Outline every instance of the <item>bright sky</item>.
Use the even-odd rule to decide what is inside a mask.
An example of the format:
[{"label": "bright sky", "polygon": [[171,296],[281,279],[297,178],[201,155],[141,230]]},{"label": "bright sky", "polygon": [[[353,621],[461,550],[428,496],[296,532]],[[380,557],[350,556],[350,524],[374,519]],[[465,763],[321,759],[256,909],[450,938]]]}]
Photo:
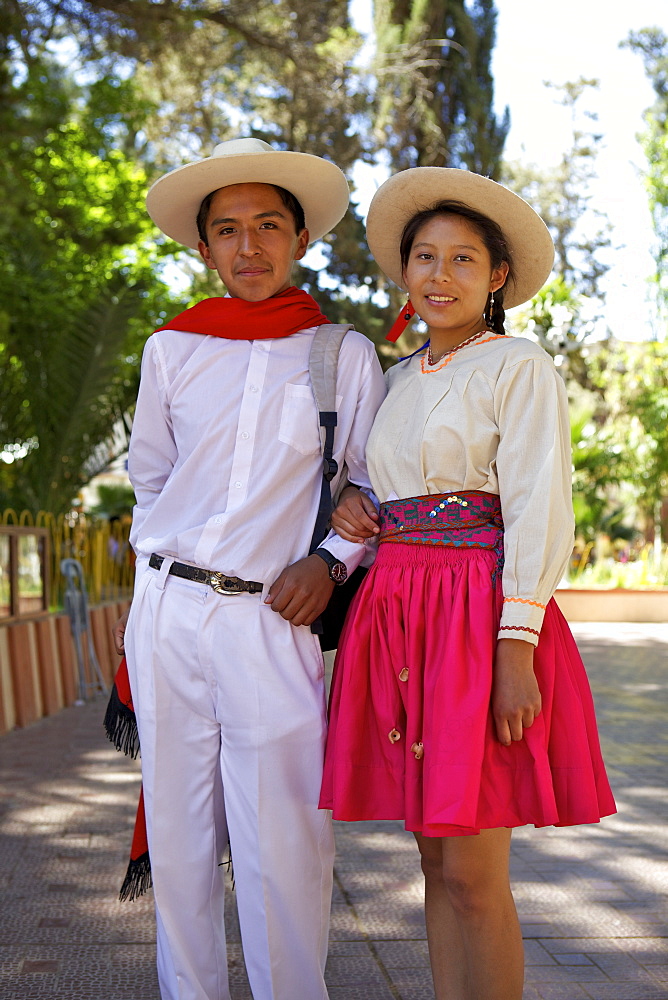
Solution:
[{"label": "bright sky", "polygon": [[[600,90],[590,92],[587,108],[600,114],[594,127],[603,134],[605,146],[598,159],[599,180],[592,186],[592,205],[607,215],[613,226],[614,264],[608,275],[606,321],[619,339],[645,339],[652,335],[653,310],[648,299],[647,280],[654,270],[650,249],[653,239],[647,199],[640,174],[645,159],[635,137],[643,127],[642,114],[654,101],[653,89],[645,76],[641,57],[618,45],[630,32],[657,25],[668,31],[668,5],[665,0],[561,0],[557,5],[528,0],[497,0],[497,39],[493,60],[497,111],[510,106],[511,128],[505,148],[505,159],[519,159],[544,167],[556,165],[570,141],[568,113],[554,99],[559,95],[544,85],[544,81],[560,84],[582,77],[600,79]],[[353,21],[362,32],[370,29],[371,0],[351,0],[350,9]],[[360,200],[360,208],[366,208],[367,196]]]},{"label": "bright sky", "polygon": [[596,127],[603,134],[605,147],[598,159],[599,180],[592,188],[592,205],[607,214],[613,226],[614,265],[608,275],[606,319],[614,334],[621,339],[644,339],[651,334],[653,311],[648,299],[646,279],[654,270],[650,251],[653,235],[647,199],[640,173],[646,163],[635,136],[643,127],[642,113],[654,102],[654,93],[645,75],[641,57],[618,45],[631,32],[647,27],[668,27],[668,6],[665,0],[561,0],[557,6],[544,7],[545,16],[535,15],[540,6],[533,0],[497,0],[497,40],[493,63],[497,107],[510,106],[512,122],[506,148],[506,159],[522,158],[542,166],[556,164],[569,139],[567,111],[555,103],[556,92],[542,85],[545,80],[559,84],[582,77],[600,79],[599,92],[591,91],[590,109],[600,114]]}]

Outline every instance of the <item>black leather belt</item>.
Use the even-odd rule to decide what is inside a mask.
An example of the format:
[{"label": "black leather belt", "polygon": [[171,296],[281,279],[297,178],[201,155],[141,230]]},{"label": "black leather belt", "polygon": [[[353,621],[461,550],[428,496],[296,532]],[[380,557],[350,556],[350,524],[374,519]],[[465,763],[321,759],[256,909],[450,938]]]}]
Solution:
[{"label": "black leather belt", "polygon": [[[262,591],[263,583],[242,580],[236,577],[231,577],[219,572],[207,570],[178,562],[172,562],[168,572],[177,577],[208,585],[217,593],[227,595],[246,593],[254,594]],[[150,556],[149,567],[158,570],[164,561],[164,557],[155,553]]]}]

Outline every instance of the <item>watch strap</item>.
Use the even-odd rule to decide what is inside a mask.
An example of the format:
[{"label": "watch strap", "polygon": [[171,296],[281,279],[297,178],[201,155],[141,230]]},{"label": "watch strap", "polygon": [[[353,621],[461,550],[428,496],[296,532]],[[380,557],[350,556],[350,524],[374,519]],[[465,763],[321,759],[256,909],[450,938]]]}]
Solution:
[{"label": "watch strap", "polygon": [[345,581],[337,581],[333,575],[333,571],[335,567],[342,566],[347,576],[347,568],[344,563],[325,548],[317,547],[312,554],[318,555],[327,565],[329,569],[330,578],[337,584]]}]

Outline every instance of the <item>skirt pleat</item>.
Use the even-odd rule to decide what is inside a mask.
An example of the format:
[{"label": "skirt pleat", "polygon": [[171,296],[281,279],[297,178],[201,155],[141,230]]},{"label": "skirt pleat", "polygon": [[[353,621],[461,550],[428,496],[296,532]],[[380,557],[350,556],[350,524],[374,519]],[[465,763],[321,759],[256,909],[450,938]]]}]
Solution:
[{"label": "skirt pleat", "polygon": [[488,828],[592,823],[616,810],[601,755],[592,696],[582,660],[569,629],[554,600],[549,603],[533,663],[542,699],[542,711],[522,739],[505,748],[496,738],[491,709],[493,664],[503,600],[496,555],[488,550],[388,543],[380,545],[377,557],[353,603],[338,647],[330,699],[330,724],[320,805],[342,820],[403,819],[407,829],[432,836],[471,835]]}]

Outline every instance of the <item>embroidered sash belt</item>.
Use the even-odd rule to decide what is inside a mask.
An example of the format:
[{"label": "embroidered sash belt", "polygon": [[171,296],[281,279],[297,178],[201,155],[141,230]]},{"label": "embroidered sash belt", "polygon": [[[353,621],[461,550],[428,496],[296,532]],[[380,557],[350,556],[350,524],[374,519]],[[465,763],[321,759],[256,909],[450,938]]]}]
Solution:
[{"label": "embroidered sash belt", "polygon": [[503,558],[503,524],[500,500],[497,495],[479,491],[461,491],[390,501],[380,504],[380,542],[489,549],[496,553],[500,568]]}]

